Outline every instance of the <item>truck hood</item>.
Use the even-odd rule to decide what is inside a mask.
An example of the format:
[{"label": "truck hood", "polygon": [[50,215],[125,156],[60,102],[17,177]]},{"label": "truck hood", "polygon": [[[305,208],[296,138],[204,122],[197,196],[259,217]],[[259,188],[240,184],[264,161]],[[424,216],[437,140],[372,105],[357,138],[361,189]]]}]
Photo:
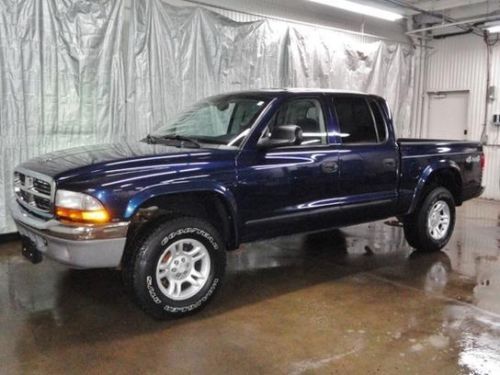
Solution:
[{"label": "truck hood", "polygon": [[120,165],[129,168],[135,166],[152,166],[169,162],[186,162],[194,156],[201,156],[205,157],[223,152],[216,148],[182,148],[157,144],[153,145],[141,142],[123,142],[119,143],[77,147],[45,154],[22,163],[19,167],[57,179],[65,180],[77,175],[81,177],[87,173],[107,169],[106,166],[111,165],[115,168]]}]

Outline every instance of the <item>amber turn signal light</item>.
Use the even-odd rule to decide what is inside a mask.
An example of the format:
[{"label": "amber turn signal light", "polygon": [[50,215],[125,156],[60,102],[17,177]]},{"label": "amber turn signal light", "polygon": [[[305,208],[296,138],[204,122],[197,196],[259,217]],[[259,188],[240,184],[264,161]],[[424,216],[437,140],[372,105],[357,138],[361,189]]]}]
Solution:
[{"label": "amber turn signal light", "polygon": [[71,209],[60,207],[56,207],[56,215],[58,218],[72,221],[77,222],[94,223],[98,224],[101,223],[105,223],[110,220],[110,216],[108,212],[104,209],[93,210],[89,211],[75,209]]}]

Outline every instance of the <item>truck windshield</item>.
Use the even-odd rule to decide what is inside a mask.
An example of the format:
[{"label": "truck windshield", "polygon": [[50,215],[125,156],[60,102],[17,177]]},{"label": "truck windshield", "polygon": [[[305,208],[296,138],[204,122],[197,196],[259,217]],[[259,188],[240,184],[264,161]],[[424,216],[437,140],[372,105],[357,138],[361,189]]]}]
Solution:
[{"label": "truck windshield", "polygon": [[178,136],[178,138],[188,138],[203,143],[211,143],[230,146],[238,146],[248,134],[253,123],[257,117],[266,106],[268,102],[267,98],[247,97],[239,95],[223,95],[209,98],[195,104],[179,114],[169,123],[161,127],[151,135],[157,139],[164,137]]}]

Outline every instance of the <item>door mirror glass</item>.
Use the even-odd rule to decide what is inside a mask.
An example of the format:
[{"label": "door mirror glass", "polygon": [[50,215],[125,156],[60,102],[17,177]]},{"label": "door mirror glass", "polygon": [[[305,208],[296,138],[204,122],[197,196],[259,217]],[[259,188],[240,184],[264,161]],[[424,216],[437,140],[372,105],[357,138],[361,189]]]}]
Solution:
[{"label": "door mirror glass", "polygon": [[262,138],[258,143],[258,147],[267,149],[271,148],[287,146],[294,146],[302,144],[303,138],[302,129],[296,125],[281,125],[275,127],[272,131],[269,137]]}]

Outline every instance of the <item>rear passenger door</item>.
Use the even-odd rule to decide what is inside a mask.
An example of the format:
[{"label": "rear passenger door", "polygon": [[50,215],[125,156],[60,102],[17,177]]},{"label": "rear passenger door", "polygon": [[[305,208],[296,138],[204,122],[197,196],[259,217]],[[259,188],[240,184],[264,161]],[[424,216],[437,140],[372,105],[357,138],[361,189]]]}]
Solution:
[{"label": "rear passenger door", "polygon": [[389,127],[381,105],[376,97],[361,95],[339,95],[331,96],[337,129],[340,140],[339,166],[340,170],[339,183],[339,194],[345,198],[345,205],[346,219],[352,223],[386,217],[392,214],[397,200],[397,177],[399,162],[397,146],[394,140],[394,135],[389,132]]}]

